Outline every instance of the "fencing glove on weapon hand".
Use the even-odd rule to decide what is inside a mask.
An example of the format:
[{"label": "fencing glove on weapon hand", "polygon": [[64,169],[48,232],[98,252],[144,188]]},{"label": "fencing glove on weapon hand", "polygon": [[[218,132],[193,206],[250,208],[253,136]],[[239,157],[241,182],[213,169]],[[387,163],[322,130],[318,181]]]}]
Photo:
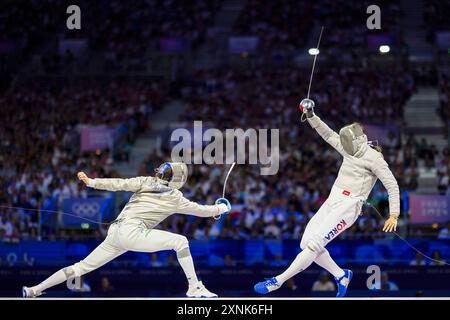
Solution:
[{"label": "fencing glove on weapon hand", "polygon": [[188,169],[186,164],[181,162],[165,162],[159,166],[156,170],[156,177],[167,183],[168,186],[177,189],[179,189],[183,186],[187,179],[188,173]]},{"label": "fencing glove on weapon hand", "polygon": [[313,100],[308,98],[302,100],[299,106],[300,111],[306,114],[307,118],[310,118],[314,116],[314,110],[315,104]]},{"label": "fencing glove on weapon hand", "polygon": [[229,201],[225,198],[220,198],[215,201],[216,206],[217,205],[218,205],[222,204],[226,206],[227,210],[228,211],[222,212],[221,211],[221,215],[222,213],[226,213],[226,214],[230,212],[231,210],[231,205]]},{"label": "fencing glove on weapon hand", "polygon": [[368,141],[367,136],[364,134],[362,125],[358,123],[354,123],[349,125],[342,128],[339,133],[340,141],[345,152],[351,156],[360,157],[364,154],[368,147]]}]

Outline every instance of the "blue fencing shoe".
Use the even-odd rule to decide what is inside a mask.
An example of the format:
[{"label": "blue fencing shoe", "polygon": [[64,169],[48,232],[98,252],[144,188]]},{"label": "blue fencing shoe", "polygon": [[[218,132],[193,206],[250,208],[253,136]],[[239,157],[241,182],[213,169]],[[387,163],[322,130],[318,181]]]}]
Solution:
[{"label": "blue fencing shoe", "polygon": [[335,278],[337,285],[338,292],[337,293],[336,297],[344,297],[346,294],[348,286],[352,278],[353,274],[353,272],[352,271],[348,269],[344,269],[344,274],[343,276],[339,278]]},{"label": "blue fencing shoe", "polygon": [[267,279],[265,281],[257,283],[254,287],[255,292],[259,293],[260,294],[266,294],[270,292],[278,289],[281,287],[275,277]]}]

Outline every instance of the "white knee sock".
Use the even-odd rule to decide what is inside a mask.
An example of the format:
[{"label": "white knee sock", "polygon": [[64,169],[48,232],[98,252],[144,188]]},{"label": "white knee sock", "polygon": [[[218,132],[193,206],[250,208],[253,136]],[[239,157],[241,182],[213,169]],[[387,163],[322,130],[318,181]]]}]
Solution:
[{"label": "white knee sock", "polygon": [[308,248],[306,248],[298,254],[294,261],[291,264],[286,271],[276,277],[277,282],[281,285],[287,280],[291,278],[311,265],[317,256],[317,254]]},{"label": "white knee sock", "polygon": [[324,252],[317,256],[317,258],[313,261],[317,264],[329,272],[335,277],[338,278],[342,277],[345,273],[344,273],[343,269],[340,268],[331,257],[327,249]]},{"label": "white knee sock", "polygon": [[178,257],[178,260],[187,278],[189,285],[196,285],[198,281],[197,275],[196,274],[192,256],[189,254],[188,256],[182,257],[183,258]]},{"label": "white knee sock", "polygon": [[67,280],[67,276],[63,269],[60,269],[60,270],[56,272],[39,284],[30,288],[37,294],[39,294],[45,290],[49,288],[59,284]]}]

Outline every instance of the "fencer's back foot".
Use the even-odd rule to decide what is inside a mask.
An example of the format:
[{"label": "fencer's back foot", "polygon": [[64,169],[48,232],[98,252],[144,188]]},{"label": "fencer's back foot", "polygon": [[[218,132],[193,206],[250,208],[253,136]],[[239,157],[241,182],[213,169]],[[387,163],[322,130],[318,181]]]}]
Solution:
[{"label": "fencer's back foot", "polygon": [[347,269],[343,269],[344,271],[344,276],[343,276],[339,278],[335,278],[337,285],[337,289],[338,291],[336,297],[345,297],[348,287],[351,281],[353,276],[353,272],[351,270]]}]

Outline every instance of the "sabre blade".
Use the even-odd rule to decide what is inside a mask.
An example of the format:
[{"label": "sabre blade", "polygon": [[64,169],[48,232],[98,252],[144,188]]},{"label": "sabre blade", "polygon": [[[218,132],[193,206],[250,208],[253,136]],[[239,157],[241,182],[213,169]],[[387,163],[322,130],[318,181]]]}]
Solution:
[{"label": "sabre blade", "polygon": [[[222,198],[225,198],[226,187],[227,181],[231,172],[233,169],[236,163],[237,162],[233,162],[230,168],[227,173],[226,177],[224,181],[223,188]],[[220,214],[216,216],[213,216],[213,219],[218,220],[219,220],[222,215],[223,214]]]},{"label": "sabre blade", "polygon": [[223,190],[222,198],[225,198],[225,194],[227,181],[231,172],[233,169],[236,163],[237,162],[233,162],[233,163],[230,168],[228,172],[224,181]]},{"label": "sabre blade", "polygon": [[[309,85],[308,90],[307,97],[309,100],[313,76],[314,73],[317,56],[319,55],[319,51],[314,57],[312,69],[310,77]],[[321,41],[322,35],[324,28],[324,26],[322,26],[317,45],[316,49],[319,50],[320,43]]]}]

